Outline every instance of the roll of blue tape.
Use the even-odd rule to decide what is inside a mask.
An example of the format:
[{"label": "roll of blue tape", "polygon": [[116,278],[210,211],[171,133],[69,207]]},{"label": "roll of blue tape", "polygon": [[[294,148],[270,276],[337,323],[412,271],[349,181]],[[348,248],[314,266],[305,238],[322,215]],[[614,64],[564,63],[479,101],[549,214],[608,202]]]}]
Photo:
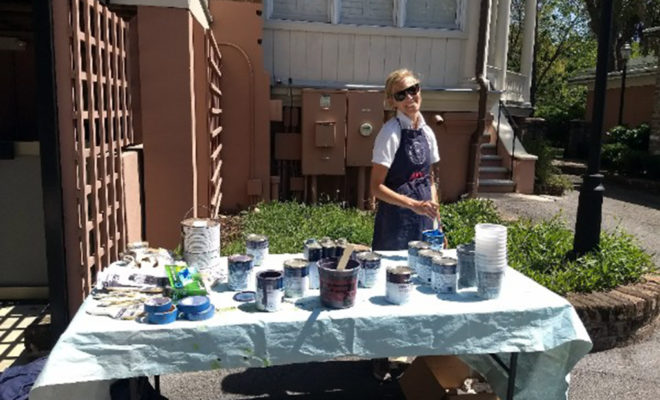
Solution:
[{"label": "roll of blue tape", "polygon": [[199,313],[206,310],[210,305],[210,299],[206,296],[190,296],[184,298],[180,300],[177,306],[180,311],[187,314],[192,313]]},{"label": "roll of blue tape", "polygon": [[178,315],[178,311],[176,307],[171,306],[171,308],[164,312],[157,312],[147,313],[147,321],[151,324],[167,324],[175,321]]},{"label": "roll of blue tape", "polygon": [[148,313],[165,312],[169,310],[172,306],[172,302],[170,298],[166,297],[157,297],[148,299],[144,303],[144,311]]},{"label": "roll of blue tape", "polygon": [[196,321],[205,320],[210,318],[214,315],[215,307],[212,305],[210,303],[206,310],[196,313],[185,313],[184,316],[187,319],[192,321]]}]

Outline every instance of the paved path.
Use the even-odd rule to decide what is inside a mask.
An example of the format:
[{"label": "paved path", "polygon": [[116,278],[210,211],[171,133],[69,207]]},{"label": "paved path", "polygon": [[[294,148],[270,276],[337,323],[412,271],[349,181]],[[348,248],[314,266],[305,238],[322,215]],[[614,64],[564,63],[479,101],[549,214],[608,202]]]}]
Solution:
[{"label": "paved path", "polygon": [[[647,327],[641,332],[636,342],[626,346],[587,355],[577,364],[572,373],[569,394],[569,400],[618,399],[655,400],[660,398],[660,319],[654,324]],[[636,236],[641,247],[654,255],[654,263],[660,267],[660,255],[657,251],[660,241],[660,196],[654,195],[609,183],[606,188],[602,214],[602,229],[611,230],[618,227]],[[551,217],[557,214],[574,230],[579,193],[577,190],[560,197],[548,196],[530,196],[515,194],[502,194],[483,196],[493,200],[504,217],[525,217],[537,220]]]}]

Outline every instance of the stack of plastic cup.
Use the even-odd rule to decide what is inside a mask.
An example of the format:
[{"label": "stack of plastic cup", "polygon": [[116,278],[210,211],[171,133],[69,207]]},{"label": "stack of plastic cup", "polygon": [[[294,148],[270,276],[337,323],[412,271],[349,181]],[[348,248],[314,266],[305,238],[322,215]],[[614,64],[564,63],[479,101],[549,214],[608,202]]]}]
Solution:
[{"label": "stack of plastic cup", "polygon": [[496,224],[477,224],[475,227],[475,260],[477,275],[477,294],[484,299],[490,299],[498,297],[500,293],[504,274],[507,264],[507,229],[505,226]]}]

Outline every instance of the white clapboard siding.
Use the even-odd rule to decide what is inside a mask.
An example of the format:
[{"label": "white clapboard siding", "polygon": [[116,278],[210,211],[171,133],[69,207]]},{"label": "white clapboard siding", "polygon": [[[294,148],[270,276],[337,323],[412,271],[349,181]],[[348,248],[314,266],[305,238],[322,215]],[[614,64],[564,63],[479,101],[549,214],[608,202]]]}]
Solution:
[{"label": "white clapboard siding", "polygon": [[328,0],[272,0],[272,13],[271,18],[275,19],[292,20],[318,22],[330,22],[328,11]]},{"label": "white clapboard siding", "polygon": [[408,68],[418,73],[426,85],[437,87],[458,87],[464,56],[465,39],[458,37],[424,37],[366,34],[343,32],[335,33],[277,29],[264,29],[264,63],[272,78],[272,82],[288,83],[289,77],[294,85],[301,82],[334,85],[339,84],[382,85],[386,75],[393,70],[399,68]]}]

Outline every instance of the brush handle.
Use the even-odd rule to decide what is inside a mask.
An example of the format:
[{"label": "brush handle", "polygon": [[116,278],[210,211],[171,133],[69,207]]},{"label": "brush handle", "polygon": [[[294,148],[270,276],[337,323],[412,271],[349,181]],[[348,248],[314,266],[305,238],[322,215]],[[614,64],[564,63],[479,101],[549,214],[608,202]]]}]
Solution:
[{"label": "brush handle", "polygon": [[351,244],[347,244],[342,255],[342,256],[339,261],[336,269],[340,271],[344,270],[350,258],[351,253],[353,252],[354,246]]}]

